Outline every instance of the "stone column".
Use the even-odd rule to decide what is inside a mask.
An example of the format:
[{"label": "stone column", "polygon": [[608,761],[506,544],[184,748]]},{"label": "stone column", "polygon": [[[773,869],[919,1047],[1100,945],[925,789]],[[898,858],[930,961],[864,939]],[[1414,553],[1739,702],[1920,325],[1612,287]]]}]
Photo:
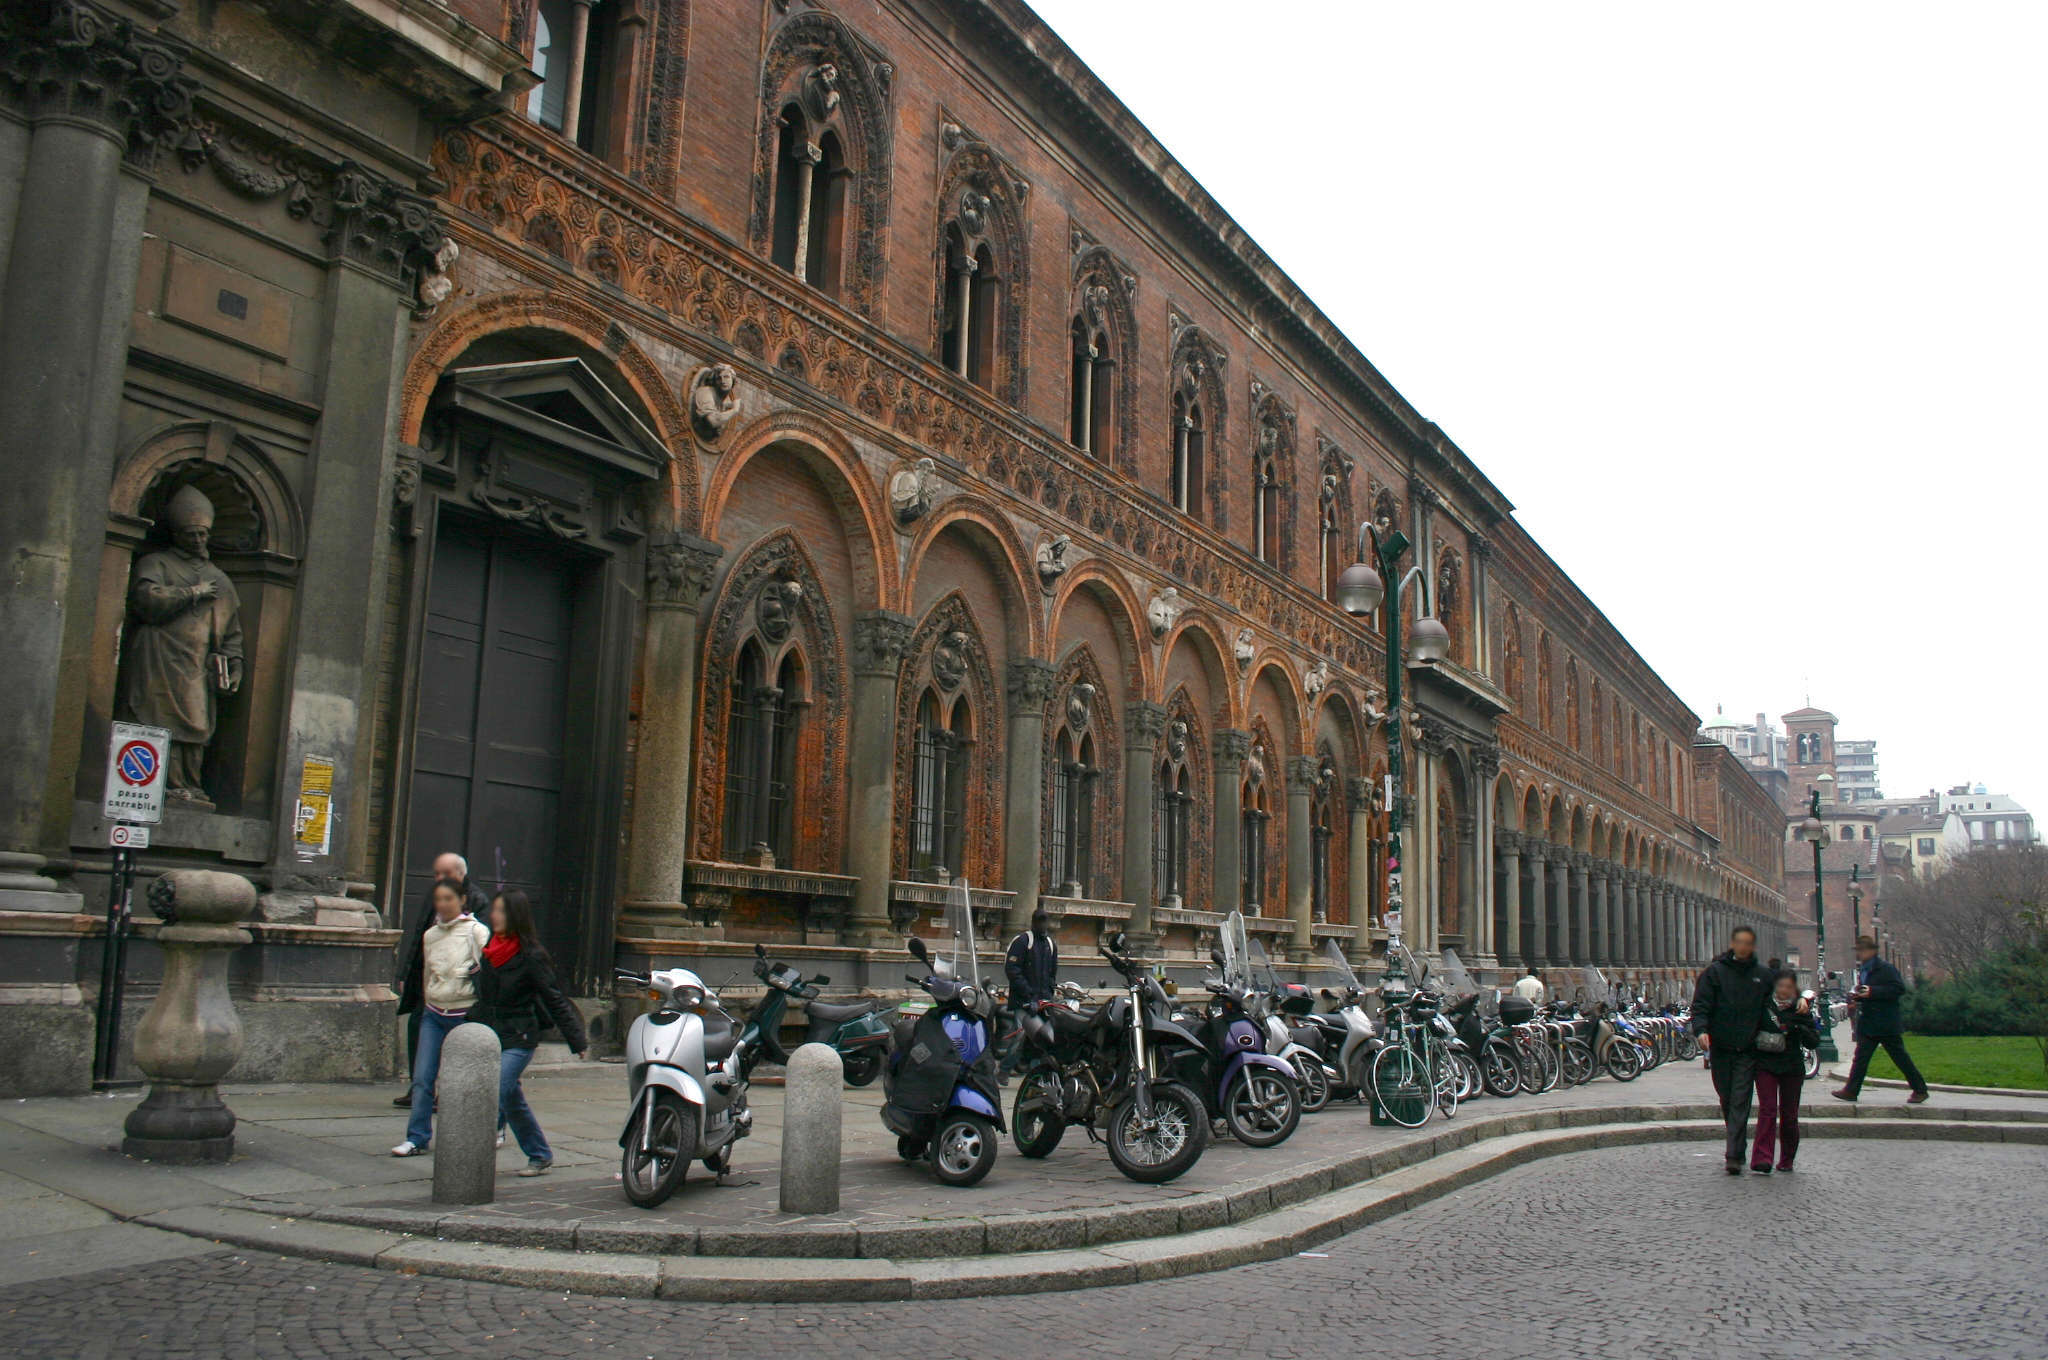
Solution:
[{"label": "stone column", "polygon": [[1524,941],[1523,958],[1524,965],[1541,968],[1548,962],[1548,927],[1550,904],[1549,877],[1547,873],[1547,859],[1552,850],[1548,843],[1534,837],[1524,836],[1523,854],[1529,863],[1531,878],[1529,938]]},{"label": "stone column", "polygon": [[[142,223],[122,166],[148,172],[159,144],[183,132],[193,83],[182,75],[179,53],[137,34],[129,23],[83,4],[27,10],[9,34],[10,87],[30,125],[0,295],[0,420],[9,488],[0,501],[0,538],[8,565],[0,591],[0,691],[9,697],[0,715],[0,892],[9,907],[35,907],[46,893],[57,910],[74,909],[76,897],[56,894],[34,851],[62,845],[68,825],[71,770],[53,767],[56,751],[67,747],[76,763],[75,723],[57,733],[60,693],[77,686],[62,664],[68,611],[88,609],[97,586],[98,550],[81,556],[74,548],[97,540],[87,516],[104,513],[114,454],[102,418],[121,390]],[[45,794],[54,787],[59,794],[45,823]]]},{"label": "stone column", "polygon": [[642,697],[636,747],[634,800],[624,896],[627,910],[669,909],[680,916],[682,883],[688,851],[693,763],[693,740],[700,713],[696,690],[698,607],[724,550],[717,544],[682,532],[655,538],[649,545],[642,664]]},{"label": "stone column", "polygon": [[1214,796],[1212,902],[1203,905],[1203,909],[1225,913],[1241,907],[1242,846],[1242,789],[1243,765],[1250,752],[1250,732],[1234,729],[1220,729],[1213,740]]},{"label": "stone column", "polygon": [[1042,848],[1041,808],[1044,785],[1044,717],[1055,682],[1055,668],[1040,659],[1025,657],[1010,661],[1006,678],[1008,710],[1006,766],[1005,889],[1013,894],[1006,929],[1014,934],[1028,928],[1039,902]]},{"label": "stone column", "polygon": [[1658,962],[1660,966],[1668,968],[1676,961],[1675,912],[1672,889],[1668,881],[1659,880],[1655,889],[1655,901],[1657,913]]},{"label": "stone column", "polygon": [[1292,923],[1291,956],[1299,962],[1313,956],[1311,836],[1312,802],[1317,782],[1317,762],[1313,757],[1293,756],[1286,761],[1287,799],[1287,900]]},{"label": "stone column", "polygon": [[1607,938],[1608,916],[1607,873],[1606,861],[1596,860],[1592,862],[1589,878],[1591,934],[1588,953],[1590,962],[1597,968],[1609,964],[1612,957]]},{"label": "stone column", "polygon": [[1571,852],[1567,847],[1553,847],[1548,863],[1552,878],[1550,889],[1550,921],[1554,932],[1545,936],[1545,959],[1550,966],[1557,967],[1569,963],[1571,957],[1568,937],[1571,905]]},{"label": "stone column", "polygon": [[1501,869],[1501,889],[1502,935],[1499,941],[1499,960],[1502,965],[1522,962],[1525,957],[1520,925],[1520,884],[1522,835],[1512,830],[1503,829],[1495,832],[1496,856]]},{"label": "stone column", "polygon": [[1591,923],[1589,869],[1592,859],[1586,852],[1574,852],[1571,860],[1573,937],[1571,962],[1582,965],[1590,963],[1593,958]]},{"label": "stone column", "polygon": [[[1499,745],[1479,742],[1472,747],[1474,826],[1470,850],[1474,869],[1473,920],[1467,935],[1469,949],[1478,952],[1469,962],[1483,967],[1500,960],[1495,921],[1495,784],[1501,764]],[[1478,636],[1478,612],[1476,607],[1469,618],[1474,631],[1475,655],[1482,655],[1483,639]],[[1475,562],[1474,573],[1477,578],[1478,568]]]},{"label": "stone column", "polygon": [[153,880],[148,895],[151,907],[165,923],[154,937],[164,959],[161,987],[136,1032],[133,1051],[137,1066],[151,1079],[151,1090],[125,1119],[122,1151],[127,1156],[179,1163],[228,1161],[233,1154],[235,1116],[220,1100],[217,1087],[243,1053],[243,1029],[227,987],[228,953],[254,938],[239,925],[255,908],[255,887],[240,875],[204,870],[176,870]]},{"label": "stone column", "polygon": [[1372,781],[1360,775],[1346,779],[1346,792],[1349,816],[1348,913],[1354,936],[1353,952],[1362,955],[1370,949],[1371,869],[1371,819],[1373,791]]},{"label": "stone column", "polygon": [[1168,717],[1163,705],[1138,700],[1128,706],[1126,724],[1126,769],[1124,795],[1123,895],[1133,906],[1127,929],[1134,941],[1145,942],[1152,934],[1152,913],[1155,902],[1154,872],[1155,784],[1153,760]]},{"label": "stone column", "polygon": [[1623,897],[1622,924],[1624,933],[1623,952],[1625,961],[1633,967],[1640,967],[1643,961],[1640,909],[1639,872],[1633,869],[1624,869],[1620,877]]},{"label": "stone column", "polygon": [[860,943],[876,943],[893,933],[889,912],[893,837],[896,694],[901,665],[915,621],[887,610],[857,612],[853,629],[853,664],[848,865],[856,881],[849,932]]}]

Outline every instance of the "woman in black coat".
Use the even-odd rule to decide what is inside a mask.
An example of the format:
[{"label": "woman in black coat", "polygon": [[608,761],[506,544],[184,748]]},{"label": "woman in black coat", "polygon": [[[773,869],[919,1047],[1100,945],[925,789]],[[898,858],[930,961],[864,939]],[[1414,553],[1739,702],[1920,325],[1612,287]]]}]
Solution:
[{"label": "woman in black coat", "polygon": [[549,955],[537,937],[531,904],[525,892],[512,889],[493,898],[490,908],[491,941],[485,946],[477,975],[478,1006],[470,1018],[490,1024],[499,1036],[501,1051],[499,1105],[501,1121],[509,1127],[529,1161],[520,1176],[542,1175],[553,1165],[551,1149],[523,1093],[521,1078],[538,1044],[540,1032],[550,1020],[579,1058],[587,1052],[587,1038],[581,1017],[560,988]]},{"label": "woman in black coat", "polygon": [[1773,1051],[1759,1043],[1755,1056],[1755,1084],[1758,1101],[1758,1115],[1750,1170],[1762,1174],[1772,1173],[1774,1149],[1777,1170],[1791,1172],[1800,1139],[1799,1109],[1804,1078],[1804,1051],[1819,1047],[1819,1033],[1809,1000],[1800,994],[1795,974],[1783,970],[1776,975],[1773,995],[1765,1010],[1758,1036],[1776,1033],[1785,1036],[1783,1047]]}]

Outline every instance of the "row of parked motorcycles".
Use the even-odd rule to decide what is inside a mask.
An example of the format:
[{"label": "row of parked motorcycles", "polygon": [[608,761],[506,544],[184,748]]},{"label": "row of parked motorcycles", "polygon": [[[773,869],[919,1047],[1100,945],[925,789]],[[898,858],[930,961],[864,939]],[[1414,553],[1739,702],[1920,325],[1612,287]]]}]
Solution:
[{"label": "row of parked motorcycles", "polygon": [[938,940],[908,939],[921,997],[896,1007],[877,1002],[833,1005],[815,999],[829,980],[769,960],[757,945],[753,973],[764,985],[763,1001],[743,1024],[726,1013],[698,974],[684,968],[621,976],[655,1004],[632,1025],[625,1044],[631,1108],[621,1138],[623,1192],[635,1205],[654,1208],[676,1192],[694,1161],[722,1176],[737,1142],[751,1131],[747,1079],[758,1062],[787,1062],[779,1031],[792,1001],[805,1003],[809,1041],[839,1050],[849,1084],[885,1083],[881,1116],[905,1162],[924,1162],[942,1184],[970,1187],[991,1171],[1005,1133],[1025,1158],[1048,1157],[1073,1129],[1103,1146],[1116,1170],[1135,1181],[1161,1184],[1187,1173],[1217,1136],[1262,1149],[1286,1142],[1305,1115],[1349,1099],[1409,1126],[1455,1114],[1459,1101],[1543,1091],[1605,1075],[1625,1082],[1664,1062],[1698,1056],[1682,1014],[1652,1012],[1640,999],[1623,998],[1592,970],[1578,1000],[1543,1006],[1475,986],[1451,950],[1438,972],[1401,950],[1404,967],[1369,990],[1333,942],[1322,957],[1323,987],[1283,981],[1237,912],[1225,919],[1198,1005],[1112,935],[1098,949],[1120,983],[1101,1005],[1071,983],[1024,1011],[1011,1041],[1022,1045],[1018,1084],[1007,1120],[997,1070],[997,998],[982,979],[966,882],[955,880]]}]

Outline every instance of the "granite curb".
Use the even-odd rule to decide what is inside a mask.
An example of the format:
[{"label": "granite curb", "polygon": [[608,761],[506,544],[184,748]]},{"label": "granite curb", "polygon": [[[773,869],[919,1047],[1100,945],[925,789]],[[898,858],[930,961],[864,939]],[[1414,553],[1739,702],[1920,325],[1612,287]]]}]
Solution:
[{"label": "granite curb", "polygon": [[[475,1237],[475,1214],[421,1213],[417,1230],[392,1221],[364,1222],[364,1209],[312,1209],[309,1218],[280,1203],[174,1208],[140,1216],[134,1222],[238,1247],[377,1268],[609,1296],[714,1301],[877,1301],[1044,1292],[1190,1275],[1292,1255],[1531,1160],[1601,1148],[1718,1137],[1721,1127],[1711,1107],[1689,1105],[1527,1113],[1473,1121],[1391,1149],[1340,1159],[1351,1177],[1339,1182],[1330,1166],[1300,1167],[1263,1185],[1198,1197],[1213,1202],[1200,1212],[1145,1216],[1146,1233],[1113,1210],[845,1229],[835,1244],[813,1227],[787,1243],[838,1249],[807,1254],[703,1250],[709,1233],[602,1225],[533,1224],[531,1237],[499,1221]],[[2048,1114],[1975,1110],[1873,1112],[1812,1110],[1807,1136],[2023,1143],[2048,1147]],[[856,1256],[862,1235],[894,1256]]]},{"label": "granite curb", "polygon": [[[2015,1097],[2048,1101],[2048,1090],[2039,1089],[1989,1087],[1929,1083],[1928,1090],[1935,1093],[1986,1096]],[[1863,1084],[1867,1088],[1877,1088],[1887,1090],[1908,1090],[1910,1085],[1902,1080],[1867,1077]],[[1848,1072],[1832,1069],[1827,1075],[1831,1080],[1846,1083],[1848,1079]]]}]

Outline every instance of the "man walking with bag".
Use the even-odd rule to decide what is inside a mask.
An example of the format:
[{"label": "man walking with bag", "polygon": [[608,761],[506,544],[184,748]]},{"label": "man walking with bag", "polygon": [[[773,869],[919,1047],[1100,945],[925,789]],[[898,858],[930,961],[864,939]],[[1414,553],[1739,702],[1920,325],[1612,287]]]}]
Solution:
[{"label": "man walking with bag", "polygon": [[1699,974],[1689,1024],[1705,1051],[1726,1127],[1724,1164],[1727,1175],[1743,1174],[1755,1074],[1756,1038],[1772,998],[1773,976],[1755,955],[1756,932],[1744,924],[1731,931],[1730,948]]},{"label": "man walking with bag", "polygon": [[1855,1007],[1856,1037],[1854,1057],[1846,1086],[1831,1093],[1837,1100],[1857,1101],[1874,1052],[1881,1046],[1912,1088],[1906,1104],[1923,1104],[1929,1097],[1927,1083],[1903,1045],[1903,1025],[1900,1002],[1905,990],[1904,980],[1894,965],[1882,958],[1873,936],[1859,936],[1855,946],[1859,962],[1856,986],[1850,998]]}]

